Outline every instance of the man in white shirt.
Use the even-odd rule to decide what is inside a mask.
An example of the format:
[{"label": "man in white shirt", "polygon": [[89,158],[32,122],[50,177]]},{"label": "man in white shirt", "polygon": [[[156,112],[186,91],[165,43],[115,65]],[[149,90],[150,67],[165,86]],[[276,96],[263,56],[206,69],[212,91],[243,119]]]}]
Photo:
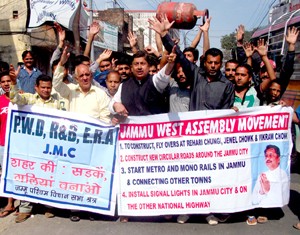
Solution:
[{"label": "man in white shirt", "polygon": [[265,156],[265,161],[266,165],[269,169],[269,170],[260,174],[257,180],[253,191],[252,204],[255,205],[259,205],[263,207],[275,207],[279,205],[277,204],[283,205],[288,204],[289,200],[289,178],[286,171],[280,168],[280,150],[277,146],[273,145],[267,145],[264,152]]}]

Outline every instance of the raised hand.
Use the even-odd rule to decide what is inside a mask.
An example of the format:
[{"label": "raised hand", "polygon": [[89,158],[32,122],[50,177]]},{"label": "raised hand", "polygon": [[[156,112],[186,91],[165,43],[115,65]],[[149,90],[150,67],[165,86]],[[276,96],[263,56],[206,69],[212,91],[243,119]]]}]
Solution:
[{"label": "raised hand", "polygon": [[171,52],[168,56],[167,54],[167,59],[168,63],[175,63],[176,57],[177,57],[176,50],[176,45],[174,46],[173,47]]},{"label": "raised hand", "polygon": [[244,25],[239,25],[237,29],[236,30],[236,40],[238,44],[243,45],[243,44],[245,29]]},{"label": "raised hand", "polygon": [[292,26],[294,27],[289,27],[287,33],[287,35],[285,37],[286,41],[289,45],[291,44],[295,45],[296,44],[299,33],[299,31],[296,27]]},{"label": "raised hand", "polygon": [[91,36],[95,36],[98,32],[99,34],[100,28],[100,27],[99,23],[95,22],[93,22],[89,27],[89,33]]},{"label": "raised hand", "polygon": [[251,57],[253,55],[254,51],[253,45],[249,42],[245,42],[243,46],[244,50],[246,54],[246,57]]},{"label": "raised hand", "polygon": [[[56,30],[58,34],[59,42],[60,43],[64,44],[63,43],[64,41],[66,36],[65,31],[61,26],[59,23],[55,22],[54,23],[54,27]],[[61,44],[58,45],[62,46]]]},{"label": "raised hand", "polygon": [[267,56],[267,45],[265,43],[264,39],[259,39],[257,42],[257,47],[254,47],[254,51],[255,49],[259,54],[261,57],[266,56]]},{"label": "raised hand", "polygon": [[20,71],[21,67],[19,65],[16,71],[14,67],[11,63],[10,65],[9,70],[9,75],[11,79],[12,83],[12,85],[18,84],[17,83],[17,77]]},{"label": "raised hand", "polygon": [[156,32],[162,37],[164,37],[168,32],[172,25],[173,25],[174,21],[170,23],[166,16],[166,14],[162,15],[160,17],[161,22],[157,19],[159,18],[153,17],[153,19],[149,18],[148,21],[150,25],[149,28],[154,30]]},{"label": "raised hand", "polygon": [[175,21],[169,22],[169,21],[166,14],[162,14],[160,17],[160,20],[164,26],[164,29],[167,31],[169,31],[170,27],[171,28]]},{"label": "raised hand", "polygon": [[129,32],[128,35],[128,37],[127,38],[130,44],[131,49],[132,47],[136,47],[137,43],[137,36],[133,33]]},{"label": "raised hand", "polygon": [[106,49],[99,55],[99,58],[100,62],[104,60],[105,60],[109,59],[112,53],[112,50]]},{"label": "raised hand", "polygon": [[113,70],[117,70],[116,61],[117,63],[118,59],[112,58],[111,62],[112,64],[112,68]]},{"label": "raised hand", "polygon": [[212,18],[210,17],[205,21],[204,25],[200,26],[199,27],[200,30],[204,32],[208,32],[210,27],[210,22]]},{"label": "raised hand", "polygon": [[63,51],[61,56],[59,64],[62,66],[67,63],[68,59],[69,59],[70,53],[67,52],[68,48],[67,46],[66,46]]}]

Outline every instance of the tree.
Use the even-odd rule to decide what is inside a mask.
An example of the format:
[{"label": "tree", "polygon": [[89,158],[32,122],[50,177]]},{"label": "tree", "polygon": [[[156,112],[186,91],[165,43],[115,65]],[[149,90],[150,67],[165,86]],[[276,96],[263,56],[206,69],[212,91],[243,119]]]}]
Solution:
[{"label": "tree", "polygon": [[[233,32],[227,35],[222,36],[221,41],[221,47],[223,50],[224,57],[225,61],[231,59],[232,57],[232,50],[236,51],[235,50],[236,46],[236,32]],[[250,41],[251,37],[255,30],[251,30],[253,31],[245,31],[244,36],[244,42],[249,41]]]},{"label": "tree", "polygon": [[[237,33],[233,32],[228,35],[226,35],[222,36],[221,41],[221,48],[225,50],[230,50],[236,47],[236,37],[235,39],[236,34]],[[255,30],[251,30],[253,31],[245,31],[244,37],[244,41],[250,41],[251,37]]]}]

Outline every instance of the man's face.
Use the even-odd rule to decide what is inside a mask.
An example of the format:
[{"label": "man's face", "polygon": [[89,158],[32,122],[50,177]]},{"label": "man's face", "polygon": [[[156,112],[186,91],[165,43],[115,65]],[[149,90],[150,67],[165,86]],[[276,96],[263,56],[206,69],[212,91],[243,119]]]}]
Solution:
[{"label": "man's face", "polygon": [[112,65],[110,61],[104,61],[100,62],[100,63],[99,67],[101,72],[106,71],[104,70],[108,70],[112,68]]},{"label": "man's face", "polygon": [[279,166],[280,162],[280,156],[278,156],[274,148],[271,148],[267,150],[265,154],[265,161],[267,166],[270,170],[274,170],[275,169]]},{"label": "man's face", "polygon": [[263,81],[270,78],[265,66],[261,68],[259,74],[259,78],[260,76],[261,81]]},{"label": "man's face", "polygon": [[2,76],[1,79],[1,88],[6,92],[4,93],[8,93],[10,91],[11,79],[9,75],[4,75],[6,76]]},{"label": "man's face", "polygon": [[181,66],[178,66],[177,69],[177,81],[178,83],[182,83],[186,82],[186,77]]},{"label": "man's face", "polygon": [[81,64],[77,66],[76,71],[76,78],[79,85],[83,92],[88,92],[90,89],[92,80],[92,76],[88,66]]},{"label": "man's face", "polygon": [[235,75],[235,84],[237,87],[241,87],[248,88],[251,82],[251,78],[248,73],[248,70],[246,68],[242,67],[238,67],[236,70]]},{"label": "man's face", "polygon": [[235,78],[235,74],[237,65],[236,63],[227,63],[225,66],[225,77],[229,80],[233,82],[234,82]]},{"label": "man's face", "polygon": [[281,87],[278,83],[273,82],[271,86],[269,87],[269,91],[268,95],[271,102],[275,102],[279,100],[280,99]]},{"label": "man's face", "polygon": [[207,76],[213,77],[217,75],[220,70],[222,62],[221,60],[221,56],[216,56],[208,55],[205,62],[204,63],[205,68]]},{"label": "man's face", "polygon": [[184,52],[185,57],[191,62],[194,63],[196,62],[193,54],[191,51],[188,51]]},{"label": "man's face", "polygon": [[30,53],[26,53],[28,54],[24,57],[23,62],[24,62],[24,66],[29,68],[33,67],[34,60],[31,54]]},{"label": "man's face", "polygon": [[48,100],[50,98],[52,87],[52,83],[49,81],[39,81],[39,85],[35,85],[35,89],[36,91],[43,100]]},{"label": "man's face", "polygon": [[149,74],[152,75],[156,74],[158,71],[157,67],[155,65],[151,65],[149,69]]},{"label": "man's face", "polygon": [[118,72],[120,75],[122,80],[125,80],[129,78],[131,73],[131,70],[129,65],[125,64],[121,64],[119,65],[118,66]]},{"label": "man's face", "polygon": [[138,58],[134,58],[133,62],[132,63],[132,72],[136,79],[141,80],[147,77],[149,72],[149,69],[150,67],[148,63],[144,57],[140,57]]},{"label": "man's face", "polygon": [[109,73],[106,79],[106,85],[109,92],[113,97],[117,91],[119,86],[121,82],[121,79],[119,74],[114,73],[110,73],[110,75]]},{"label": "man's face", "polygon": [[176,79],[175,79],[178,85],[181,89],[190,89],[190,85],[189,85],[186,77],[184,73],[181,65],[179,64],[177,64],[177,68]]}]

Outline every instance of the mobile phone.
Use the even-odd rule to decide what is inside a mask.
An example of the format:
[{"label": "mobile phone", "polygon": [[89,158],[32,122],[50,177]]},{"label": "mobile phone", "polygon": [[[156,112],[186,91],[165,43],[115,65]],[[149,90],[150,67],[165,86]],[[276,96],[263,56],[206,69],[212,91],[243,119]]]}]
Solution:
[{"label": "mobile phone", "polygon": [[22,62],[18,62],[17,65],[20,66],[24,65],[24,63]]}]

